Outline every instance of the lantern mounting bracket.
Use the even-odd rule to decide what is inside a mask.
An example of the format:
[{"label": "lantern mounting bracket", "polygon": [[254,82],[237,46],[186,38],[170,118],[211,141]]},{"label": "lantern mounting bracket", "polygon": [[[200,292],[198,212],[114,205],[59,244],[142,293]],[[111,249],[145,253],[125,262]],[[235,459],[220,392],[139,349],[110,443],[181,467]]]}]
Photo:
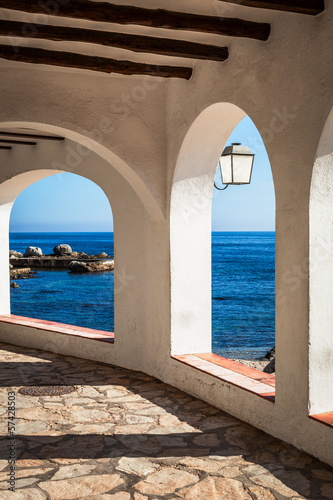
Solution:
[{"label": "lantern mounting bracket", "polygon": [[221,191],[226,189],[229,185],[230,184],[226,184],[225,187],[221,188],[218,187],[214,181],[214,186],[216,189]]}]

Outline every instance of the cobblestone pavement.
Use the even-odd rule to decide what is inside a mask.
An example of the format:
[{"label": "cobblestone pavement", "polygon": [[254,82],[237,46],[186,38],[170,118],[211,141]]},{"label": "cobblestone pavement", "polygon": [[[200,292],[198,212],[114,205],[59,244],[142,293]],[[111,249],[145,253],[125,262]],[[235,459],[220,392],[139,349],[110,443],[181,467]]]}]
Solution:
[{"label": "cobblestone pavement", "polygon": [[[0,500],[88,499],[95,500],[131,500],[178,499],[195,500],[215,499],[238,500],[333,499],[333,471],[330,467],[201,401],[143,374],[75,358],[29,349],[0,344],[1,368],[0,377],[1,417]],[[61,396],[28,396],[17,393],[21,387],[57,384],[76,385],[77,391]],[[15,492],[8,491],[10,466],[7,458],[16,454]],[[8,391],[15,393],[16,412],[14,421],[8,420]],[[8,433],[8,422],[15,425],[15,431],[11,437]]]}]

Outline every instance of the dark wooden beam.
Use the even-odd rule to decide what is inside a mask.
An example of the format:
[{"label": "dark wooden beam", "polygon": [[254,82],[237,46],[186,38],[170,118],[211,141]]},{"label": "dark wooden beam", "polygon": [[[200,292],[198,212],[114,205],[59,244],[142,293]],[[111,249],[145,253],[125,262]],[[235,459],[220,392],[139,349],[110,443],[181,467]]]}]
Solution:
[{"label": "dark wooden beam", "polygon": [[1,7],[8,9],[32,13],[39,13],[57,16],[88,20],[98,22],[105,22],[126,25],[139,25],[154,28],[159,28],[200,32],[231,36],[252,38],[260,40],[267,40],[270,33],[270,25],[265,23],[259,23],[239,19],[215,17],[169,11],[160,9],[155,10],[123,5],[115,5],[103,2],[94,2],[87,0],[70,0],[65,3],[60,2],[54,2],[55,5],[47,7],[48,3],[38,0],[1,0]]},{"label": "dark wooden beam", "polygon": [[63,141],[66,139],[64,137],[58,136],[53,136],[34,134],[29,134],[4,131],[0,131],[0,141],[3,142],[1,138],[1,136],[6,137],[12,137],[39,140],[61,141]]},{"label": "dark wooden beam", "polygon": [[11,150],[12,148],[13,147],[7,146],[0,146],[0,150]]},{"label": "dark wooden beam", "polygon": [[0,137],[0,143],[8,144],[19,145],[27,145],[34,146],[38,144],[35,142],[27,141],[13,140],[1,139]]},{"label": "dark wooden beam", "polygon": [[311,15],[317,15],[325,10],[325,5],[324,0],[220,0],[229,3],[251,7],[266,9],[271,9],[275,10],[292,12]]},{"label": "dark wooden beam", "polygon": [[47,39],[57,41],[71,41],[96,44],[130,50],[135,52],[152,53],[167,56],[174,56],[195,59],[200,59],[218,61],[223,61],[227,59],[228,55],[228,48],[177,40],[137,35],[124,34],[68,27],[25,23],[13,21],[0,21],[0,36],[8,36],[23,37]]},{"label": "dark wooden beam", "polygon": [[99,72],[110,73],[118,73],[126,75],[145,75],[168,78],[174,77],[189,80],[192,75],[192,68],[187,67],[152,65],[128,61],[118,60],[101,57],[90,56],[74,53],[53,51],[36,48],[25,47],[18,45],[0,45],[0,59],[29,63],[51,65],[56,66],[90,70]]}]

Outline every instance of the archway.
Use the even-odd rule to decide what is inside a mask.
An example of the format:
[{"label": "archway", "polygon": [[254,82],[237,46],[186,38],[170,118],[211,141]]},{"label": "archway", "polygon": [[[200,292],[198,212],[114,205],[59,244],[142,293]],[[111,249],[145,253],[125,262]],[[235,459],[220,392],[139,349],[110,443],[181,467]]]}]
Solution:
[{"label": "archway", "polygon": [[[236,127],[229,138],[227,144],[238,142],[247,145],[255,156],[250,185],[232,186],[222,192],[214,189],[212,205],[212,352],[231,359],[250,360],[251,365],[262,368],[268,360],[259,361],[275,344],[275,194],[269,158],[262,137],[251,119],[248,115]],[[215,184],[221,184],[219,167]]]},{"label": "archway", "polygon": [[129,165],[111,151],[94,140],[68,130],[43,124],[21,123],[3,123],[0,129],[8,131],[23,131],[28,134],[41,133],[62,135],[66,139],[61,142],[40,141],[37,148],[14,147],[12,151],[1,151],[0,162],[0,269],[2,279],[0,285],[0,315],[10,314],[9,274],[8,265],[9,237],[9,219],[12,205],[17,196],[28,186],[39,180],[55,174],[66,172],[74,172],[92,181],[102,188],[112,207],[114,218],[115,246],[115,288],[117,292],[115,296],[115,331],[120,333],[116,351],[128,351],[128,335],[140,334],[147,324],[146,319],[142,312],[147,301],[146,295],[150,290],[142,290],[142,281],[147,273],[145,267],[141,264],[146,254],[147,242],[146,233],[143,228],[153,222],[164,220],[161,210],[154,197],[142,180]]},{"label": "archway", "polygon": [[219,158],[222,150],[232,132],[240,121],[246,116],[245,112],[235,105],[228,103],[218,103],[204,110],[191,126],[184,140],[177,162],[172,189],[170,222],[171,274],[171,355],[203,353],[211,352],[212,346],[211,323],[211,211],[214,179]]},{"label": "archway", "polygon": [[[94,273],[68,273],[69,262],[78,260],[85,263],[87,255],[108,261],[114,258],[112,211],[108,200],[102,190],[89,180],[75,174],[64,173],[48,177],[26,188],[14,202],[10,222],[10,249],[24,254],[28,246],[39,247],[45,256],[40,263],[35,260],[32,273],[20,273],[17,269],[30,266],[29,262],[10,258],[10,263],[14,266],[11,272],[13,276],[11,282],[11,313],[15,315],[81,327],[114,332],[114,272]],[[60,244],[68,244],[72,253],[59,258],[54,256],[54,248]],[[46,267],[42,267],[43,261]]]}]

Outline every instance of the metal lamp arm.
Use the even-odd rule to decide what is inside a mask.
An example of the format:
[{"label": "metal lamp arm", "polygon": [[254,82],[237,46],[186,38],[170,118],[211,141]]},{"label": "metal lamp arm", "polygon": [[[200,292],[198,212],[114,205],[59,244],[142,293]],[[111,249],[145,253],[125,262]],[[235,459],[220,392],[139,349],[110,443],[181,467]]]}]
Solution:
[{"label": "metal lamp arm", "polygon": [[216,189],[221,191],[226,189],[229,185],[228,183],[224,188],[219,188],[214,181],[214,186]]}]

